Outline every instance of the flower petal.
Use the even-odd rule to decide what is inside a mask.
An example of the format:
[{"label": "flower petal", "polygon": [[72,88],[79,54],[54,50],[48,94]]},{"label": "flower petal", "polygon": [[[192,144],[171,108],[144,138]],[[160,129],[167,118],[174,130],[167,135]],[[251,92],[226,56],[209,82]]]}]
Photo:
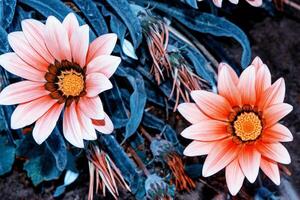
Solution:
[{"label": "flower petal", "polygon": [[237,194],[242,186],[243,182],[245,177],[241,169],[239,164],[238,159],[234,159],[226,168],[225,171],[226,181],[228,188],[230,192],[233,196]]},{"label": "flower petal", "polygon": [[105,134],[109,134],[113,132],[114,128],[113,124],[111,120],[107,114],[105,112],[105,116],[104,120],[92,120],[94,125],[95,129],[101,133]]},{"label": "flower petal", "polygon": [[255,70],[254,66],[250,66],[246,68],[242,73],[239,80],[238,86],[241,96],[243,105],[244,104],[254,105],[256,100],[255,81],[256,80],[255,75]]},{"label": "flower petal", "polygon": [[58,19],[53,16],[49,16],[47,19],[46,24],[46,30],[44,33],[44,39],[46,43],[46,45],[50,52],[56,60],[61,61],[66,59],[67,60],[71,62],[72,62],[70,45],[69,41],[68,34],[65,28]]},{"label": "flower petal", "polygon": [[283,142],[289,142],[293,140],[293,136],[289,129],[283,125],[278,123],[264,130],[263,134],[262,135],[262,141],[270,143]]},{"label": "flower petal", "polygon": [[262,156],[260,166],[262,170],[276,185],[280,185],[280,175],[278,165],[277,163],[273,161],[263,157]]},{"label": "flower petal", "polygon": [[98,95],[100,93],[107,90],[112,88],[112,85],[108,78],[104,75],[100,73],[91,73],[93,74],[88,74],[86,77],[86,85],[87,97],[94,97]]},{"label": "flower petal", "polygon": [[213,0],[213,2],[217,7],[221,8],[222,6],[222,0]]},{"label": "flower petal", "polygon": [[39,70],[43,71],[47,71],[49,64],[44,58],[37,53],[35,49],[31,47],[31,46],[27,40],[23,32],[17,31],[19,32],[13,32],[9,34],[8,35],[8,40],[10,45],[17,55],[23,60],[31,66]]},{"label": "flower petal", "polygon": [[26,19],[21,22],[23,32],[30,45],[34,48],[36,52],[42,56],[48,63],[54,63],[54,59],[55,60],[51,54],[49,52],[46,46],[44,39],[44,35],[45,25],[37,20],[31,19]]},{"label": "flower petal", "polygon": [[77,104],[73,103],[68,107],[67,106],[64,113],[63,124],[63,131],[64,135],[68,142],[69,142],[73,145],[79,148],[84,148],[83,138],[81,128],[78,119],[76,111],[76,105]]},{"label": "flower petal", "polygon": [[195,124],[201,122],[203,120],[207,120],[209,119],[199,108],[195,103],[180,103],[177,108],[180,114],[188,121],[193,124]]},{"label": "flower petal", "polygon": [[83,114],[81,110],[79,109],[77,109],[77,113],[78,119],[81,129],[83,139],[88,140],[96,140],[97,138],[96,132],[93,124],[91,119],[85,116],[87,115]]},{"label": "flower petal", "polygon": [[223,63],[223,62],[219,64],[218,69],[218,74],[220,74],[221,69],[226,66],[229,72],[231,78],[235,85],[237,85],[239,81],[239,79],[236,73],[232,68],[232,67],[227,64],[228,63]]},{"label": "flower petal", "polygon": [[232,107],[235,106],[240,106],[241,104],[241,96],[236,84],[235,84],[233,79],[231,77],[230,70],[228,66],[226,65],[224,65],[220,71],[219,75],[218,76],[218,91],[220,95],[224,97],[228,100]]},{"label": "flower petal", "polygon": [[11,117],[11,128],[14,129],[18,129],[26,126],[31,124],[41,117],[44,114],[56,103],[57,103],[57,100],[53,99],[48,95],[43,97],[42,97],[26,103],[18,105],[14,111]]},{"label": "flower petal", "polygon": [[231,110],[231,107],[228,101],[223,97],[214,93],[202,90],[196,90],[191,92],[191,95],[193,99],[203,112],[208,116],[215,119],[222,120],[227,120],[228,117]]},{"label": "flower petal", "polygon": [[285,147],[280,143],[267,143],[259,142],[261,143],[257,144],[257,148],[263,156],[268,158],[274,161],[284,164],[289,164],[291,161],[290,155],[289,154]]},{"label": "flower petal", "polygon": [[114,33],[110,33],[108,34],[104,34],[97,38],[90,44],[87,57],[87,63],[88,63],[93,59],[101,55],[110,55],[112,52],[116,44],[117,40],[117,35]]},{"label": "flower petal", "polygon": [[242,149],[239,155],[239,163],[243,172],[249,181],[249,182],[254,183],[258,175],[259,171],[260,162],[261,158],[261,154],[256,150],[254,145],[252,145],[246,144]]},{"label": "flower petal", "polygon": [[239,0],[229,0],[230,2],[234,4],[238,4]]},{"label": "flower petal", "polygon": [[262,110],[267,108],[275,104],[282,103],[284,99],[285,95],[285,83],[283,78],[280,78],[274,83],[266,90],[262,93],[261,98],[258,104],[258,107]]},{"label": "flower petal", "polygon": [[271,75],[269,70],[267,66],[266,65],[262,65],[258,70],[256,74],[256,81],[255,86],[256,84],[256,98],[259,99],[265,90],[271,86]]},{"label": "flower petal", "polygon": [[249,4],[255,7],[260,7],[262,4],[262,0],[246,0]]},{"label": "flower petal", "polygon": [[265,128],[269,127],[275,124],[276,123],[293,110],[293,106],[289,105],[291,104],[283,103],[279,103],[281,104],[276,104],[271,106],[263,112],[263,117],[265,120],[266,125]]},{"label": "flower petal", "polygon": [[44,79],[45,73],[34,68],[23,61],[17,54],[13,53],[7,53],[5,54],[0,55],[0,65],[4,68],[9,72],[23,78],[34,81],[45,82],[45,77]]},{"label": "flower petal", "polygon": [[207,142],[197,141],[193,141],[186,147],[183,153],[184,155],[189,156],[196,156],[207,155],[210,151],[215,143],[216,142]]},{"label": "flower petal", "polygon": [[104,74],[106,77],[110,78],[114,73],[119,65],[121,61],[120,57],[113,56],[109,55],[103,55],[99,56],[90,61],[87,66],[87,74],[94,73],[96,72]]},{"label": "flower petal", "polygon": [[0,96],[0,104],[5,105],[10,105],[24,103],[41,97],[49,94],[49,93],[44,87],[44,83],[39,82],[27,81],[22,81],[15,83],[8,86],[1,91]]},{"label": "flower petal", "polygon": [[259,56],[256,56],[253,60],[251,64],[252,65],[255,67],[256,73],[260,68],[260,67],[264,65],[264,64]]},{"label": "flower petal", "polygon": [[79,28],[79,24],[77,19],[74,13],[69,13],[64,19],[62,23],[66,30],[68,35],[69,40],[70,39],[72,35],[75,31],[75,30]]},{"label": "flower petal", "polygon": [[84,67],[86,63],[86,57],[89,45],[89,27],[88,25],[84,25],[75,30],[75,31],[72,35],[71,39],[70,40],[70,44],[72,55],[73,60],[74,62],[79,64],[82,67]]},{"label": "flower petal", "polygon": [[239,147],[233,142],[231,138],[229,138],[216,142],[215,144],[212,148],[207,157],[204,163],[202,173],[204,177],[207,177],[212,175],[216,173],[222,169],[226,166],[233,160],[237,157],[239,151]]},{"label": "flower petal", "polygon": [[220,121],[216,120],[204,120],[200,122],[199,122],[188,127],[182,131],[181,135],[186,138],[195,140],[206,141],[212,141],[222,139],[229,136],[228,132],[227,131],[227,123],[225,122]]},{"label": "flower petal", "polygon": [[102,103],[100,97],[97,96],[92,98],[86,97],[81,97],[78,103],[78,108],[88,117],[92,119],[102,120],[105,117]]},{"label": "flower petal", "polygon": [[35,141],[39,144],[43,143],[49,136],[52,132],[56,125],[59,118],[61,112],[64,106],[64,104],[60,104],[56,103],[41,117],[36,121],[32,134]]}]

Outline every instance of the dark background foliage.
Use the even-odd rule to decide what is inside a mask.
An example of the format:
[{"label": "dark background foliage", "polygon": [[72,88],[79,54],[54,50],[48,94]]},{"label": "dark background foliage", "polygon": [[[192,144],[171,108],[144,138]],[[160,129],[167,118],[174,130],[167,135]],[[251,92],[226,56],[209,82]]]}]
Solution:
[{"label": "dark background foliage", "polygon": [[[44,21],[48,15],[53,15],[62,20],[66,14],[72,11],[76,13],[81,24],[88,23],[92,29],[90,33],[91,39],[108,32],[113,32],[117,33],[119,40],[114,54],[119,55],[123,58],[123,62],[111,80],[115,88],[100,96],[105,103],[105,109],[112,119],[117,130],[112,136],[106,136],[98,135],[101,146],[111,157],[119,168],[131,188],[133,195],[123,192],[121,199],[137,198],[142,199],[146,193],[144,185],[145,177],[126,150],[128,146],[134,149],[152,174],[158,168],[164,171],[165,167],[150,164],[149,159],[153,159],[150,148],[140,131],[139,125],[145,127],[154,136],[161,134],[163,139],[169,141],[179,153],[188,142],[177,134],[188,124],[175,113],[172,114],[175,99],[166,100],[171,90],[171,85],[167,82],[158,87],[149,71],[151,60],[144,42],[141,23],[131,9],[127,0],[105,0],[101,1],[81,0],[66,1],[50,0],[45,1],[33,0],[4,0],[0,6],[0,53],[10,51],[6,37],[9,32],[20,30],[20,20],[28,18],[33,18]],[[223,10],[218,10],[207,1],[197,4],[196,0],[158,1],[135,0],[138,4],[155,8],[154,12],[162,17],[167,17],[177,23],[185,25],[186,29],[204,45],[218,61],[225,61],[229,63],[239,72],[246,67],[254,56],[259,55],[270,68],[274,79],[281,76],[285,77],[287,88],[287,102],[294,106],[294,111],[284,122],[294,133],[295,141],[287,145],[293,160],[289,168],[292,174],[289,178],[284,172],[281,186],[276,187],[265,177],[261,175],[262,182],[258,181],[253,185],[246,183],[241,192],[239,198],[255,197],[255,199],[295,198],[293,194],[300,190],[299,151],[297,145],[299,141],[299,98],[299,52],[300,34],[299,15],[287,7],[284,13],[278,13],[270,2],[266,2],[262,8],[252,8],[243,1],[236,7],[226,2]],[[9,119],[14,107],[0,106],[0,112],[1,134],[0,143],[1,152],[0,165],[1,174],[11,171],[0,179],[0,191],[2,199],[52,199],[57,186],[63,183],[65,169],[80,173],[79,178],[71,185],[66,188],[66,193],[59,198],[66,199],[83,199],[87,197],[88,187],[88,175],[87,162],[83,151],[70,147],[64,140],[61,134],[61,123],[47,140],[40,146],[34,143],[30,133],[23,135],[24,131],[9,131]],[[226,199],[227,190],[225,186],[224,174],[220,173],[215,176],[206,180],[209,184],[198,181],[196,190],[190,193],[176,193],[176,199],[204,199],[217,198]],[[216,70],[211,67],[210,62],[202,52],[192,48],[173,35],[172,44],[185,47],[185,55],[196,73],[208,82],[211,89],[215,86],[214,74]],[[122,51],[125,39],[131,42],[140,61],[136,61]],[[20,79],[6,72],[1,67],[1,88],[8,84]],[[197,178],[201,175],[198,165],[186,165],[187,171],[199,171],[199,173],[189,173],[191,177]],[[194,8],[198,8],[207,13],[200,12]],[[194,163],[187,159],[187,163]],[[167,169],[166,174],[170,173]]]}]

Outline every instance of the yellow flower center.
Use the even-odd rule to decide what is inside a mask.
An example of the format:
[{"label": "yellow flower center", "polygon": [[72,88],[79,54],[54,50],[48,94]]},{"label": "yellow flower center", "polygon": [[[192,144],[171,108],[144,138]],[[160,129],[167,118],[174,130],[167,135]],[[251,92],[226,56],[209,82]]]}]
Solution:
[{"label": "yellow flower center", "polygon": [[244,142],[253,140],[257,139],[260,135],[262,131],[262,124],[260,119],[257,114],[256,114],[253,112],[244,112],[237,116],[237,117],[233,124],[234,130],[235,130],[235,134]]},{"label": "yellow flower center", "polygon": [[59,81],[58,82],[59,88],[63,93],[66,96],[78,96],[84,89],[84,80],[82,74],[79,73],[73,70],[64,72],[59,76],[58,77]]}]

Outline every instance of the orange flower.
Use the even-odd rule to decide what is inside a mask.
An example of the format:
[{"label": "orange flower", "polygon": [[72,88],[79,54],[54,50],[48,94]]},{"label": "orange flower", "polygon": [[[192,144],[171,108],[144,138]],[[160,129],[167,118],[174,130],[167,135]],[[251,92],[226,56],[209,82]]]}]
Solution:
[{"label": "orange flower", "polygon": [[75,16],[72,12],[61,23],[57,18],[50,16],[44,24],[36,20],[28,19],[22,21],[22,31],[13,32],[8,35],[8,40],[14,52],[7,53],[0,56],[0,64],[8,71],[25,79],[27,79],[10,85],[2,90],[0,97],[0,104],[5,105],[19,104],[13,113],[11,119],[11,128],[16,129],[24,127],[36,122],[33,131],[33,137],[39,145],[50,135],[56,124],[63,109],[65,108],[63,120],[63,132],[66,139],[75,146],[82,148],[84,147],[83,139],[88,140],[95,140],[97,137],[95,129],[102,133],[107,134],[113,132],[113,125],[111,121],[104,111],[101,100],[98,94],[113,87],[109,79],[117,68],[121,60],[119,57],[111,56],[113,50],[117,40],[116,34],[106,34],[99,37],[89,44],[89,27],[85,25],[80,26]]},{"label": "orange flower", "polygon": [[290,156],[287,150],[280,142],[292,141],[293,137],[290,131],[284,126],[277,122],[293,110],[292,106],[283,102],[285,94],[285,86],[284,79],[281,78],[271,85],[271,76],[268,67],[257,57],[249,67],[245,69],[239,78],[230,66],[221,62],[219,67],[218,84],[219,94],[201,90],[196,90],[191,92],[191,96],[196,103],[184,103],[179,105],[178,110],[192,125],[184,130],[181,135],[186,138],[195,140],[185,149],[184,154],[188,156],[196,156],[208,154],[204,164],[202,173],[205,177],[210,176],[225,168],[227,185],[232,195],[237,194],[241,187],[245,176],[252,184],[256,179],[260,167],[265,174],[276,184],[280,184],[280,177],[277,163],[288,164],[291,162]]}]

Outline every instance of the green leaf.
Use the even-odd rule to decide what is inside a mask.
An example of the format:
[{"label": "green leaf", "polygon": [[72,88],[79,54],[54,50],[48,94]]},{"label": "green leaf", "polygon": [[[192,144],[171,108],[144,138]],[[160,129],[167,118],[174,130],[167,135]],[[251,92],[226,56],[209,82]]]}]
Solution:
[{"label": "green leaf", "polygon": [[37,185],[43,181],[47,181],[59,178],[60,175],[62,171],[57,166],[57,161],[53,154],[53,152],[49,149],[48,145],[44,143],[40,145],[36,144],[33,139],[31,134],[27,134],[23,139],[18,142],[18,145],[16,155],[24,157],[29,159],[24,163],[24,168],[31,179],[34,185]]},{"label": "green leaf", "polygon": [[24,166],[24,170],[26,170],[28,175],[31,179],[33,184],[37,185],[43,181],[47,181],[51,180],[56,179],[60,176],[61,172],[57,169],[54,158],[49,151],[44,152],[41,156],[39,156],[31,159],[25,162]]},{"label": "green leaf", "polygon": [[10,171],[14,162],[15,158],[15,153],[16,151],[14,146],[10,144],[7,137],[5,136],[0,136],[0,175],[2,175]]}]

